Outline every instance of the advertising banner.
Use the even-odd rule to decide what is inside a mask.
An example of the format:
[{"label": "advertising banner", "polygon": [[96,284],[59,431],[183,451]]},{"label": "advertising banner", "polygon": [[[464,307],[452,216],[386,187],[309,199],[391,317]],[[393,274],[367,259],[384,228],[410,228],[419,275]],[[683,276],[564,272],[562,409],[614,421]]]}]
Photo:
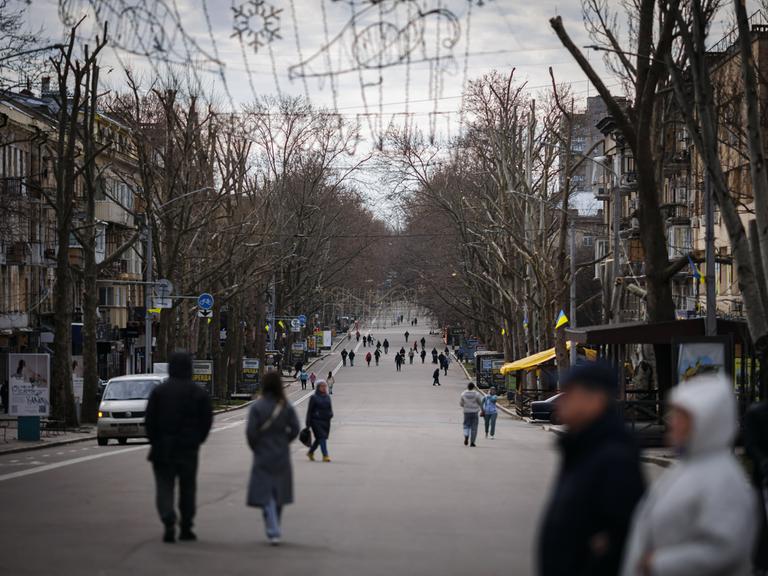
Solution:
[{"label": "advertising banner", "polygon": [[75,404],[77,405],[82,403],[84,384],[84,379],[83,356],[72,356],[72,373],[73,393],[75,400]]},{"label": "advertising banner", "polygon": [[195,360],[193,363],[193,381],[195,382],[207,390],[209,394],[213,395],[213,362],[206,360]]},{"label": "advertising banner", "polygon": [[330,330],[324,330],[323,333],[323,339],[322,348],[329,349],[331,348],[332,344],[332,331]]},{"label": "advertising banner", "polygon": [[46,354],[12,354],[8,355],[9,361],[9,415],[14,416],[48,416],[50,412],[50,356]]},{"label": "advertising banner", "polygon": [[241,376],[238,383],[237,394],[247,394],[252,395],[259,389],[259,375],[260,361],[256,358],[243,358]]}]

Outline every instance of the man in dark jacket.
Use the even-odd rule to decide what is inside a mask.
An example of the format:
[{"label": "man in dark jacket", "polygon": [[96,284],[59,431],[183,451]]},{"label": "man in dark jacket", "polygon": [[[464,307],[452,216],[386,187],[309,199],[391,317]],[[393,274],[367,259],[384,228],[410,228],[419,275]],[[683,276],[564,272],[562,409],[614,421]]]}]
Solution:
[{"label": "man in dark jacket", "polygon": [[177,477],[179,484],[180,540],[196,540],[192,529],[196,506],[196,481],[199,448],[208,436],[213,420],[211,400],[207,392],[192,381],[192,360],[190,355],[185,353],[173,353],[168,360],[169,377],[167,381],[157,386],[150,395],[146,413],[146,430],[151,446],[149,459],[152,463],[156,482],[156,504],[159,515],[165,526],[164,542],[175,542],[176,513],[174,506],[174,490]]},{"label": "man in dark jacket", "polygon": [[619,573],[621,559],[633,512],[644,490],[638,449],[617,412],[614,401],[618,387],[615,369],[604,363],[584,363],[575,365],[562,379],[561,386],[565,394],[558,402],[558,417],[568,430],[558,441],[562,457],[560,468],[542,525],[538,545],[538,573],[542,576],[614,576]]},{"label": "man in dark jacket", "polygon": [[768,491],[768,402],[764,401],[750,407],[745,416],[744,433],[744,442],[747,454],[752,464],[752,478],[758,493],[758,500],[761,504],[758,512],[760,530],[753,556],[755,574],[768,574],[768,519],[766,515],[766,495]]}]

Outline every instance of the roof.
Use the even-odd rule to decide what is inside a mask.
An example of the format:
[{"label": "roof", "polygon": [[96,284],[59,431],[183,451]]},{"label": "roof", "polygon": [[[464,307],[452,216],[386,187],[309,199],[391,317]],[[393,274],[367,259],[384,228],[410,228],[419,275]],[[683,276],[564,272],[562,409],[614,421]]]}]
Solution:
[{"label": "roof", "polygon": [[149,380],[153,379],[162,380],[166,379],[169,376],[166,374],[150,373],[152,374],[140,374],[126,375],[115,377],[110,379],[109,382],[118,381],[128,381]]},{"label": "roof", "polygon": [[[504,364],[501,369],[502,374],[523,370],[528,370],[535,367],[550,361],[554,359],[556,355],[556,350],[554,347],[517,360],[513,362]],[[594,360],[598,354],[594,350],[586,350],[585,351],[588,360]],[[566,348],[570,351],[571,343],[569,340],[566,344]]]},{"label": "roof", "polygon": [[[705,324],[703,318],[689,319],[650,323],[640,322],[633,322],[582,327],[566,329],[566,337],[570,340],[582,345],[646,344],[671,344],[674,339],[680,338],[705,336]],[[717,334],[733,334],[736,341],[750,338],[744,321],[717,319]]]}]

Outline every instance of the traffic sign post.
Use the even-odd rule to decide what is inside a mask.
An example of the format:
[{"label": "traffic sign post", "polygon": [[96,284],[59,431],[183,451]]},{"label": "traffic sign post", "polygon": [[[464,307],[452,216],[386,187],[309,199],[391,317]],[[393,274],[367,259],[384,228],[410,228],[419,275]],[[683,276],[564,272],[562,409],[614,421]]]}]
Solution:
[{"label": "traffic sign post", "polygon": [[173,290],[173,286],[170,280],[166,279],[161,279],[155,282],[154,282],[151,288],[152,296],[151,309],[169,309],[173,307],[173,304],[171,294]]},{"label": "traffic sign post", "polygon": [[213,311],[211,310],[198,309],[198,313],[197,314],[198,318],[205,318],[209,319],[213,318]]},{"label": "traffic sign post", "polygon": [[201,310],[212,310],[214,302],[214,297],[209,293],[203,293],[199,295],[197,302],[198,306]]},{"label": "traffic sign post", "polygon": [[300,324],[301,327],[306,326],[307,319],[305,315],[302,314],[297,317],[297,319]]}]

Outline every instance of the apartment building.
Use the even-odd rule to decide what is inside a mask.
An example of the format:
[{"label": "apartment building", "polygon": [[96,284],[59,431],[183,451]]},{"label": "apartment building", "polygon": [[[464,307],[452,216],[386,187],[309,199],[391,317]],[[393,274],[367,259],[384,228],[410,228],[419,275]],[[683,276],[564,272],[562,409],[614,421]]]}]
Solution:
[{"label": "apartment building", "polygon": [[[660,165],[661,190],[660,207],[665,220],[669,260],[691,257],[691,264],[683,267],[671,280],[678,319],[704,315],[706,306],[705,287],[701,279],[706,277],[705,250],[706,219],[704,197],[704,165],[693,144],[679,112],[673,105],[665,108],[658,154]],[[596,265],[595,276],[605,283],[612,284],[614,222],[619,223],[619,273],[623,280],[623,289],[618,302],[611,303],[618,308],[618,321],[644,320],[643,283],[643,252],[637,215],[638,206],[637,191],[633,184],[635,173],[633,158],[609,115],[596,125],[604,137],[601,162],[606,166],[597,171],[592,181],[594,196],[602,205],[608,238],[596,240],[595,258],[605,258]],[[722,122],[720,127],[721,157],[731,193],[738,201],[744,222],[749,219],[753,204],[748,157],[744,136],[745,120],[742,104],[742,83],[736,30],[712,46],[708,54],[712,79]],[[714,235],[716,302],[718,317],[742,318],[743,308],[736,270],[726,230],[715,205],[714,212]],[[760,12],[752,18],[753,51],[760,71],[759,78],[766,79],[768,70],[768,23]],[[768,104],[768,90],[761,84],[763,110]],[[619,209],[614,214],[614,206],[618,199]]]},{"label": "apartment building", "polygon": [[[0,302],[0,351],[48,351],[53,338],[53,289],[55,282],[55,262],[57,251],[55,212],[46,199],[56,192],[54,173],[56,122],[56,103],[50,94],[48,82],[44,81],[40,95],[36,96],[29,91],[13,94],[6,93],[0,99],[0,180],[2,184],[0,202]],[[143,251],[135,217],[138,168],[129,130],[116,119],[101,113],[97,123],[98,146],[109,145],[98,158],[99,188],[96,200],[96,261],[100,266],[98,282],[99,302],[97,327],[99,372],[102,378],[133,371],[134,366],[141,366],[133,343],[138,337],[135,320],[144,318],[143,286],[134,283],[143,278]],[[73,354],[79,355],[82,344],[81,334],[83,283],[77,276],[73,295]],[[83,248],[73,232],[67,247],[71,264],[78,269],[83,263]],[[77,228],[84,220],[84,186],[81,180],[76,185],[76,199],[80,204],[75,212],[73,227]],[[132,240],[131,246],[107,266],[103,263]]]}]

